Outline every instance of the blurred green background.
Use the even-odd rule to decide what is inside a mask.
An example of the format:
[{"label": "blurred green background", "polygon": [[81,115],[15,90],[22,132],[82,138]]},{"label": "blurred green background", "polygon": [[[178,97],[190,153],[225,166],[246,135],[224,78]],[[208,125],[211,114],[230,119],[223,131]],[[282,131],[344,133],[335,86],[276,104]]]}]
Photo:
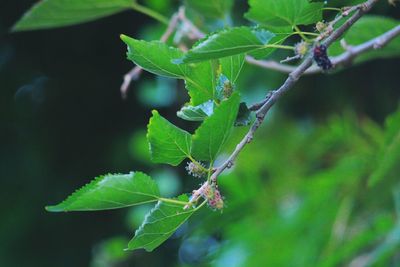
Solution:
[{"label": "blurred green background", "polygon": [[[122,252],[149,207],[104,212],[55,214],[45,212],[44,206],[58,202],[75,189],[89,182],[91,178],[109,172],[127,173],[132,170],[141,170],[153,175],[158,182],[164,195],[172,196],[182,192],[190,192],[201,182],[185,174],[184,165],[174,168],[149,162],[145,132],[151,109],[156,108],[167,118],[185,129],[193,130],[197,124],[181,121],[174,114],[189,99],[181,83],[144,73],[139,81],[133,82],[127,100],[122,99],[119,90],[123,75],[134,65],[125,59],[126,46],[118,39],[120,33],[148,40],[158,39],[165,28],[152,19],[133,11],[125,12],[88,23],[58,29],[10,33],[9,29],[35,1],[0,1],[0,266],[10,267],[31,266],[89,266],[93,267],[112,266],[230,266],[400,266],[400,113],[396,112],[400,98],[398,58],[371,61],[333,74],[304,77],[297,85],[273,110],[253,142],[244,150],[232,171],[222,176],[220,187],[227,205],[222,214],[205,209],[186,224],[168,241],[151,254],[143,251]],[[281,84],[286,75],[246,65],[237,87],[249,103],[253,103]],[[179,6],[179,1],[144,0],[142,2],[169,17]],[[373,11],[399,19],[400,11],[382,4]],[[247,129],[238,127],[230,143],[227,154]],[[247,9],[245,1],[235,1],[235,14],[238,18]],[[378,177],[373,186],[368,186],[371,176]]]}]

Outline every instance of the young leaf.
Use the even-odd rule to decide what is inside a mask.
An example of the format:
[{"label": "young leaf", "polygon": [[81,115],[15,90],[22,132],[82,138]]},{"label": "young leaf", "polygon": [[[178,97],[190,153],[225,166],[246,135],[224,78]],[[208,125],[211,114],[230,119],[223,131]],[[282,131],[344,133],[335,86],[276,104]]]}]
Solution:
[{"label": "young leaf", "polygon": [[213,34],[196,44],[181,60],[184,63],[197,62],[212,59],[222,58],[224,57],[236,55],[264,48],[275,35],[269,31],[259,28],[252,28],[243,26],[241,27],[229,28]]},{"label": "young leaf", "polygon": [[37,3],[27,12],[24,15],[13,27],[13,31],[19,31],[39,29],[44,29],[64,26],[76,24],[89,21],[116,13],[128,9],[132,6],[132,0],[115,0],[111,1],[107,0],[42,0]]},{"label": "young leaf", "polygon": [[183,53],[179,49],[171,47],[158,41],[147,42],[134,39],[124,35],[121,35],[121,39],[127,44],[128,48],[127,57],[136,64],[148,71],[155,74],[171,78],[184,79],[187,88],[191,97],[191,105],[198,105],[214,97],[214,91],[215,69],[211,61],[196,64],[186,65],[179,65],[172,63],[172,60],[183,56]]},{"label": "young leaf", "polygon": [[187,73],[185,73],[185,84],[191,99],[190,101],[193,106],[199,105],[211,99],[215,99],[215,85],[217,65],[212,61],[206,61],[196,64],[190,64],[190,66]]},{"label": "young leaf", "polygon": [[245,54],[238,54],[240,55],[236,55],[228,57],[221,58],[219,61],[221,66],[221,72],[228,78],[231,83],[235,84],[235,83],[238,78],[243,66],[245,58]]},{"label": "young leaf", "polygon": [[148,141],[150,145],[150,149],[152,161],[156,163],[166,163],[175,166],[179,164],[187,157],[191,156],[191,135],[187,132],[179,128],[172,124],[160,115],[155,109],[152,113],[153,115],[148,125],[148,131],[147,135]]},{"label": "young leaf", "polygon": [[190,105],[182,107],[180,111],[177,112],[177,116],[185,120],[192,121],[202,121],[209,116],[211,116],[214,110],[215,103],[211,100],[208,101],[198,106],[192,106]]},{"label": "young leaf", "polygon": [[[184,210],[182,205],[159,201],[156,205],[146,216],[141,226],[136,230],[134,238],[128,243],[128,250],[133,250],[142,248],[149,252],[151,252],[169,238],[192,214],[200,208],[189,208],[188,210]],[[179,201],[188,202],[188,196],[183,195],[178,198]]]},{"label": "young leaf", "polygon": [[131,38],[125,35],[121,35],[122,41],[126,43],[127,47],[128,47],[127,58],[144,69],[154,74],[171,78],[183,79],[188,71],[189,66],[181,66],[171,63],[174,58],[182,56],[183,54],[179,49],[171,47],[159,41],[154,41],[148,42]]},{"label": "young leaf", "polygon": [[[361,44],[370,40],[382,34],[399,25],[400,21],[391,18],[372,15],[365,15],[355,24],[347,32],[344,37],[346,43],[353,46]],[[355,62],[358,63],[378,58],[384,58],[400,56],[400,38],[396,38],[383,48],[368,52],[356,57]],[[329,49],[330,56],[339,55],[345,51],[339,42],[335,42]]]},{"label": "young leaf", "polygon": [[250,7],[249,11],[245,15],[246,18],[260,24],[265,26],[278,27],[302,25],[308,25],[322,20],[322,13],[323,3],[311,3],[307,0],[278,0],[280,1],[272,0],[250,0],[249,3]]},{"label": "young leaf", "polygon": [[185,6],[186,6],[196,11],[200,14],[208,18],[218,19],[220,18],[224,18],[230,11],[233,5],[233,0],[215,0],[209,1],[189,0],[185,0]]},{"label": "young leaf", "polygon": [[53,212],[70,211],[86,211],[103,210],[121,208],[151,202],[157,201],[160,196],[159,190],[155,182],[146,174],[139,172],[132,172],[128,174],[108,174],[96,178],[90,183],[75,192],[64,201],[57,205],[51,206],[47,206],[46,210]]},{"label": "young leaf", "polygon": [[229,99],[222,101],[220,105],[215,109],[213,115],[205,119],[201,126],[198,128],[192,138],[192,155],[198,160],[213,161],[227,140],[231,131],[238,112],[240,97],[238,93],[233,93]]}]

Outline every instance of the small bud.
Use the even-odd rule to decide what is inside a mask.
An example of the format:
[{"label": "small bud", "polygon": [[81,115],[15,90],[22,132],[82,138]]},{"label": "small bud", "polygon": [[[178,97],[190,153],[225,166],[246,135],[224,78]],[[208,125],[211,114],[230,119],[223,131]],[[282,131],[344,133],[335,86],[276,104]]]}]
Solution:
[{"label": "small bud", "polygon": [[200,177],[204,177],[207,175],[207,171],[204,165],[198,162],[194,163],[195,162],[188,162],[186,168],[189,174],[195,177],[202,178]]},{"label": "small bud", "polygon": [[229,80],[225,80],[227,81],[224,81],[223,86],[223,96],[226,98],[228,98],[232,95],[233,91],[233,85]]},{"label": "small bud", "polygon": [[309,46],[306,42],[305,42],[304,41],[297,43],[295,46],[295,54],[301,57],[299,58],[301,58],[308,52]]},{"label": "small bud", "polygon": [[322,32],[326,29],[327,26],[326,23],[325,23],[321,21],[319,22],[317,22],[315,27],[317,30],[317,31],[321,33]]},{"label": "small bud", "polygon": [[230,81],[229,80],[224,74],[220,74],[218,77],[217,81],[216,92],[218,100],[222,101],[223,100],[229,98],[232,94],[235,88],[234,84]]}]

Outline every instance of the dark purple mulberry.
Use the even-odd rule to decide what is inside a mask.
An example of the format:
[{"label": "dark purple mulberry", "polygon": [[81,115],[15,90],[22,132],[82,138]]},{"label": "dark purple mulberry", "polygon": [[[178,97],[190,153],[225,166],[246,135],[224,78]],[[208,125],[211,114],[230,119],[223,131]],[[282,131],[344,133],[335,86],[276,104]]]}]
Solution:
[{"label": "dark purple mulberry", "polygon": [[329,58],[327,54],[327,47],[324,45],[317,45],[314,47],[313,54],[313,58],[317,65],[325,71],[331,69],[332,67],[332,63]]}]

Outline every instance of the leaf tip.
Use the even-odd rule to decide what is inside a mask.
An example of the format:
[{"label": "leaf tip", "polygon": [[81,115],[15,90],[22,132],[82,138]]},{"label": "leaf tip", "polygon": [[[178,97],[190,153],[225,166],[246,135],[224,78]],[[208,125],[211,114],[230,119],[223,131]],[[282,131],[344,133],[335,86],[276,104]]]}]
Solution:
[{"label": "leaf tip", "polygon": [[45,210],[49,212],[60,212],[64,211],[63,209],[58,206],[60,205],[54,205],[52,206],[45,206]]},{"label": "leaf tip", "polygon": [[153,118],[155,116],[159,116],[159,112],[157,110],[153,110],[151,111]]},{"label": "leaf tip", "polygon": [[128,36],[124,34],[120,34],[120,38],[123,42],[127,44],[128,42],[131,38]]},{"label": "leaf tip", "polygon": [[9,31],[10,33],[14,33],[20,31],[19,28],[19,23],[14,24],[12,27],[11,27]]}]

